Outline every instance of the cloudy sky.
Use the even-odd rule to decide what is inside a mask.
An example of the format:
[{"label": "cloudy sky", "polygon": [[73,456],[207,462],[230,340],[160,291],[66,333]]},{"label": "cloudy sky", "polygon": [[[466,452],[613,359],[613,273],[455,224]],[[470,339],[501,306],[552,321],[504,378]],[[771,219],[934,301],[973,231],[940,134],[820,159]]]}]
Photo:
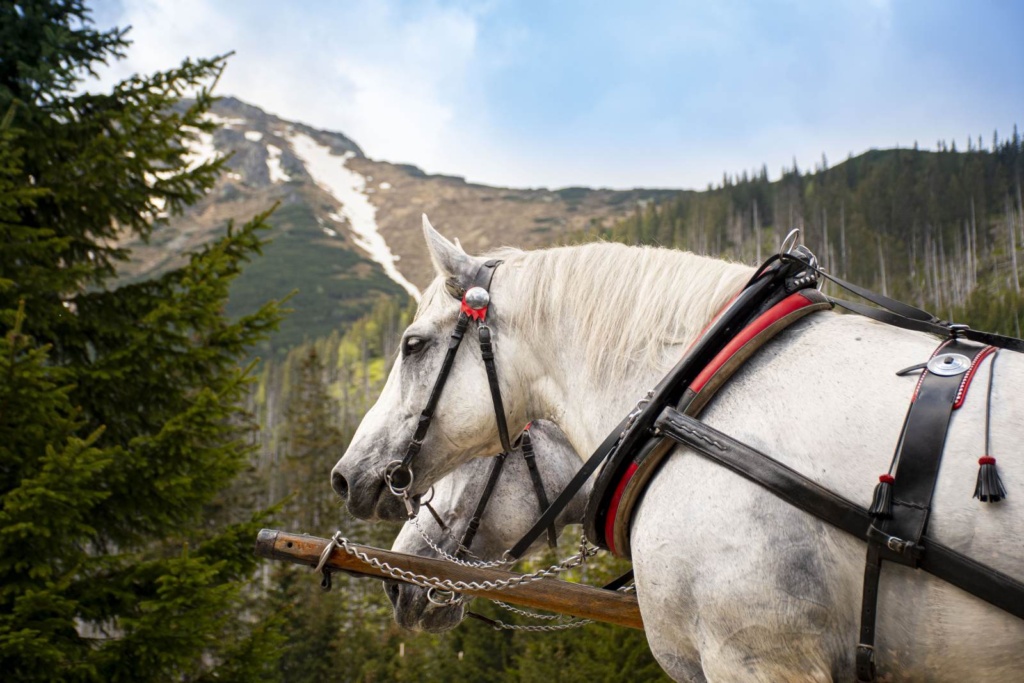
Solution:
[{"label": "cloudy sky", "polygon": [[401,0],[93,0],[95,22],[100,27],[132,25],[130,55],[104,74],[106,84],[130,74],[169,68],[188,56],[208,56],[235,51],[217,92],[234,95],[279,116],[346,133],[373,158],[415,164],[430,172],[462,175],[473,181],[521,187],[583,185],[623,188],[638,186],[702,188],[730,173],[767,165],[773,178],[794,159],[805,169],[826,156],[831,163],[873,147],[912,146],[933,148],[939,138],[965,146],[968,135],[990,143],[994,128],[1004,135],[1024,121],[1024,3],[1010,1],[892,0],[667,1]]}]

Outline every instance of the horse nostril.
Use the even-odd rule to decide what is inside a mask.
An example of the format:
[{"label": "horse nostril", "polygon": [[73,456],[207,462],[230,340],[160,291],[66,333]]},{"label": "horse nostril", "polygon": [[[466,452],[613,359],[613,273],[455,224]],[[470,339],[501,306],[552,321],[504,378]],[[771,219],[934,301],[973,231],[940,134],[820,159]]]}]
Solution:
[{"label": "horse nostril", "polygon": [[399,598],[400,586],[398,582],[389,580],[384,580],[384,588],[387,595],[393,606],[397,607],[398,600]]},{"label": "horse nostril", "polygon": [[343,499],[347,499],[349,487],[345,478],[336,470],[332,472],[331,481],[332,487],[337,494]]}]

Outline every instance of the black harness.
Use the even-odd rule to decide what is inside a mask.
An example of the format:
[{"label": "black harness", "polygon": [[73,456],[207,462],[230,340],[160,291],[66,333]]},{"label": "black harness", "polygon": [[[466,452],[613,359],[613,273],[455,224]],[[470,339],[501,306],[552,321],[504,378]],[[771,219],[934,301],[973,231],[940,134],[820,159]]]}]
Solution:
[{"label": "black harness", "polygon": [[[1024,582],[986,566],[926,536],[930,506],[952,410],[962,401],[974,369],[994,347],[1024,352],[1024,340],[978,331],[943,321],[927,312],[874,293],[822,272],[808,250],[801,247],[773,257],[763,265],[726,311],[666,377],[638,403],[635,409],[614,429],[540,519],[508,554],[518,559],[600,466],[604,465],[586,511],[585,532],[590,541],[607,549],[610,545],[603,522],[612,500],[611,492],[627,468],[646,458],[656,447],[668,449],[667,440],[682,444],[761,486],[796,507],[867,542],[868,547],[862,604],[861,630],[856,655],[857,680],[875,681],[874,642],[879,577],[883,560],[904,564],[930,573],[1019,618],[1024,618]],[[830,302],[871,318],[906,329],[935,333],[947,338],[928,363],[907,370],[923,370],[897,449],[895,476],[884,474],[880,481],[887,504],[876,509],[878,493],[870,511],[833,493],[767,455],[684,414],[695,398],[689,385],[731,338],[786,294],[815,285],[821,275],[881,308],[835,299]],[[994,459],[985,454],[975,496],[989,503],[1006,496],[993,467]]]},{"label": "black harness", "polygon": [[[461,302],[461,309],[440,369],[425,407],[420,414],[416,429],[403,459],[390,462],[385,471],[385,480],[391,492],[403,499],[410,519],[417,515],[417,502],[409,493],[414,481],[412,466],[416,455],[420,452],[458,351],[471,320],[477,322],[478,334],[482,358],[485,368],[502,450],[494,459],[485,488],[456,551],[458,558],[468,551],[504,466],[506,459],[513,449],[509,434],[494,357],[491,328],[485,322],[490,301],[489,292],[494,273],[502,260],[488,260],[477,269],[468,289],[453,279],[446,281],[446,291]],[[540,510],[544,512],[549,506],[547,494],[537,465],[528,430],[524,430],[521,442],[523,455],[529,471]],[[556,548],[557,536],[553,523],[547,527],[548,544]],[[436,513],[427,506],[443,529],[448,529]]]}]

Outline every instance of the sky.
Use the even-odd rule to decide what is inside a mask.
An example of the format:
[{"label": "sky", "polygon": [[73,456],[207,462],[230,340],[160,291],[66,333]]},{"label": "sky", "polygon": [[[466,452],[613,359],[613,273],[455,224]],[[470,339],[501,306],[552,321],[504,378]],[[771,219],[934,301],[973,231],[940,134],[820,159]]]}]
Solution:
[{"label": "sky", "polygon": [[825,158],[832,164],[872,148],[918,145],[934,149],[939,139],[965,147],[969,136],[990,145],[994,129],[1003,137],[1024,121],[1024,3],[1011,0],[848,0],[676,1],[402,0],[92,0],[96,27],[132,26],[128,56],[101,73],[100,89],[130,75],[170,68],[189,57],[234,53],[215,93],[235,96],[281,117],[346,134],[372,158],[416,165],[429,172],[464,176],[472,182],[518,187],[656,187],[701,189],[729,175],[767,167],[773,179],[786,167],[812,168]]}]

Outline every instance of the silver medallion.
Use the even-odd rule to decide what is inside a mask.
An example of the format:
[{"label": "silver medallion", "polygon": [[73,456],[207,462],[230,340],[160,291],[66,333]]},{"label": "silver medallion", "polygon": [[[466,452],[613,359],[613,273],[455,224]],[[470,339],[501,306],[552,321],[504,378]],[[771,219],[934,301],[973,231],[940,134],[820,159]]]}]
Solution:
[{"label": "silver medallion", "polygon": [[464,296],[464,300],[468,307],[474,310],[480,310],[488,306],[489,302],[489,294],[484,288],[477,286],[469,289]]},{"label": "silver medallion", "polygon": [[971,368],[971,359],[961,354],[953,353],[944,353],[934,357],[927,363],[927,369],[932,373],[941,376],[952,376],[964,373]]}]

